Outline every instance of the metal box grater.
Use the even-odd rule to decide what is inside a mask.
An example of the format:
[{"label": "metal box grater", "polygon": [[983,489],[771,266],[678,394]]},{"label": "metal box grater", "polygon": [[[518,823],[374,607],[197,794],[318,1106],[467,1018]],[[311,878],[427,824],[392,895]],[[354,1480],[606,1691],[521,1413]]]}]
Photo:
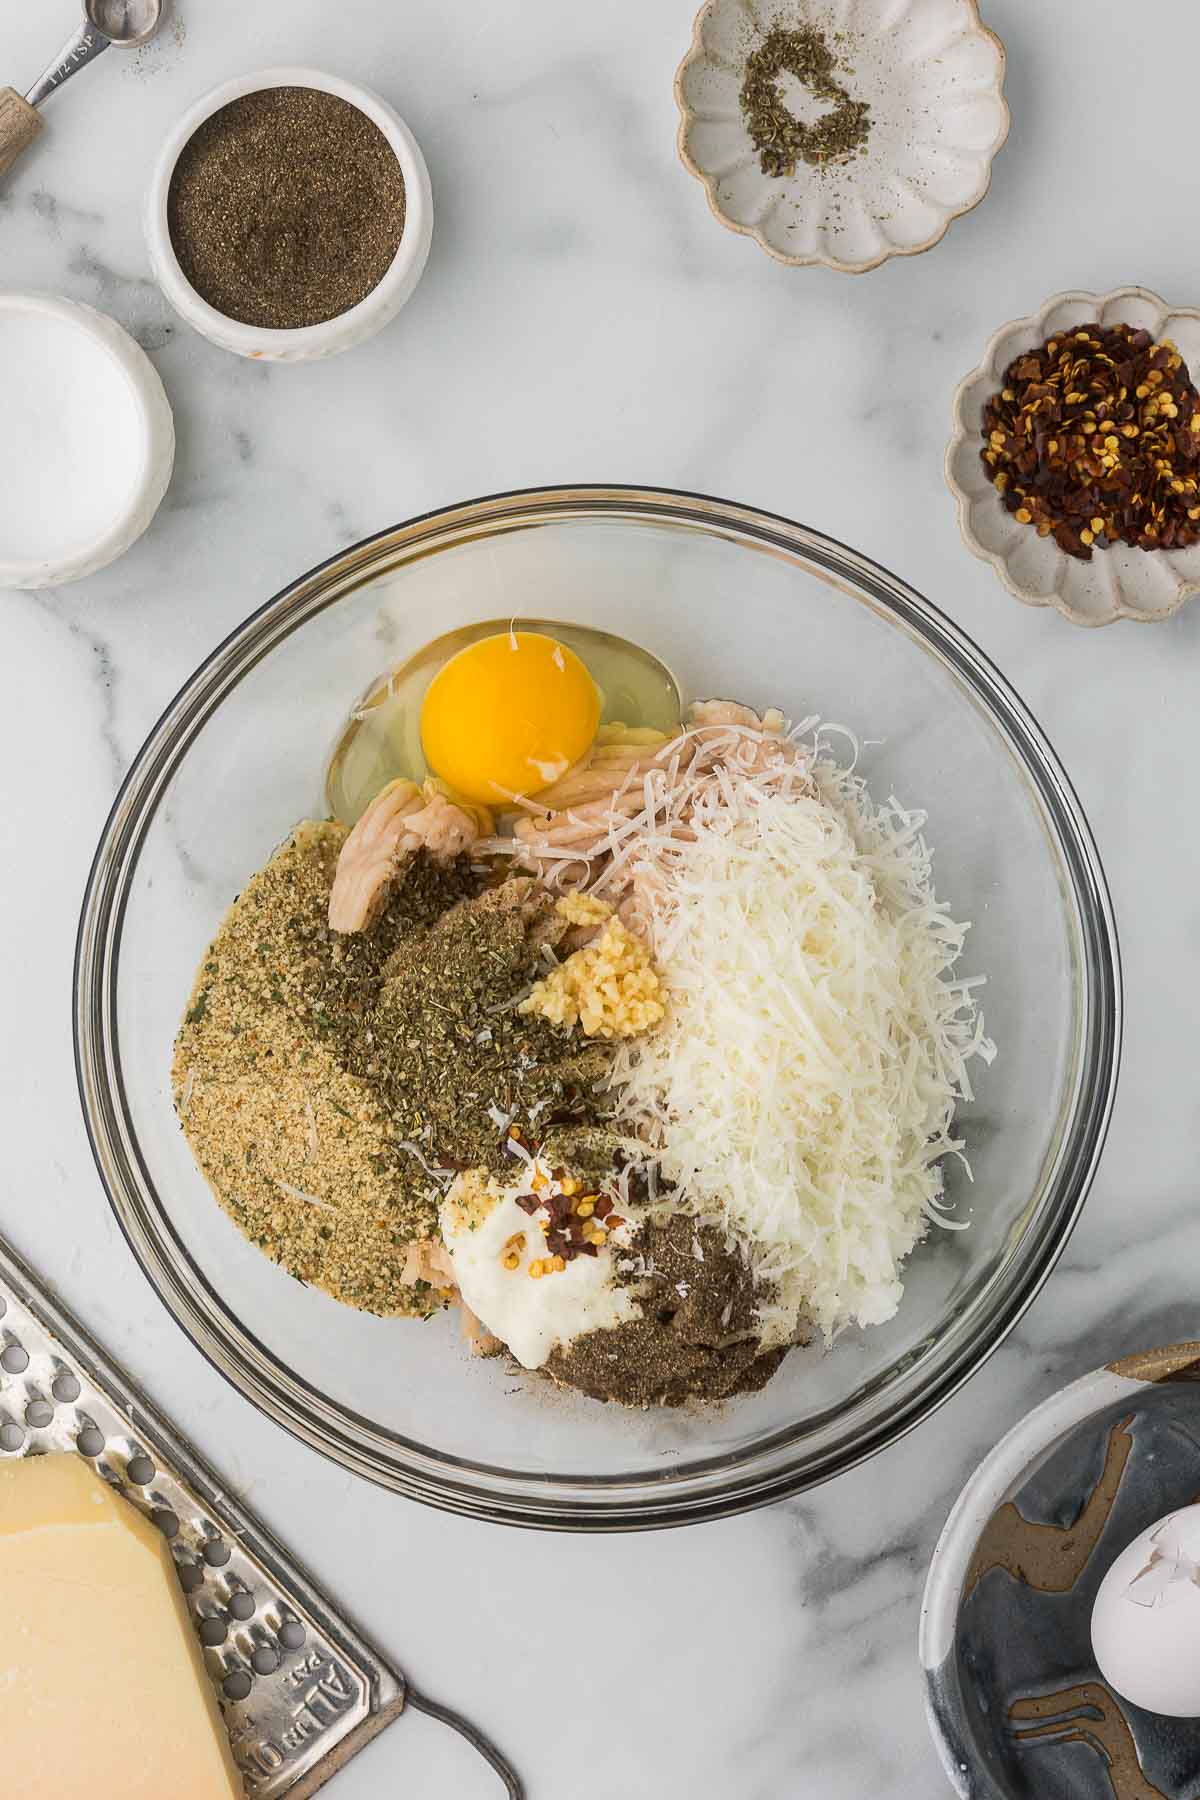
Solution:
[{"label": "metal box grater", "polygon": [[0,1458],[63,1451],[80,1453],[168,1538],[248,1795],[297,1800],[312,1794],[410,1704],[461,1731],[500,1774],[509,1794],[520,1800],[521,1784],[486,1740],[456,1715],[422,1697],[356,1632],[260,1522],[235,1499],[123,1373],[115,1367],[0,1238]]}]

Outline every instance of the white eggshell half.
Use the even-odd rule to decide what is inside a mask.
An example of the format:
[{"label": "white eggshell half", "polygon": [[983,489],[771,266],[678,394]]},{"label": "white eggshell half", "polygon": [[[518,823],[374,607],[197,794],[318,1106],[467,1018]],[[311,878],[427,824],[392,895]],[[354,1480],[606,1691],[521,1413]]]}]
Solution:
[{"label": "white eggshell half", "polygon": [[1092,1614],[1092,1645],[1103,1678],[1123,1698],[1148,1711],[1172,1717],[1200,1717],[1200,1504],[1171,1514],[1136,1538],[1111,1566],[1098,1591]]}]

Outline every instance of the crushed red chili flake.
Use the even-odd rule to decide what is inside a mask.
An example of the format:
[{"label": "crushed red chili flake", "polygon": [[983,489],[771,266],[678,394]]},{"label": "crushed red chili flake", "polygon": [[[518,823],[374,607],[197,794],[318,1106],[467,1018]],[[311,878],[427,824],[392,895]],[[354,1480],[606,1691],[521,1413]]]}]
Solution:
[{"label": "crushed red chili flake", "polygon": [[1200,540],[1200,398],[1176,345],[1124,324],[1079,326],[1014,359],[1005,371],[1003,387],[984,406],[982,460],[1008,511],[1075,557],[1090,561],[1093,552],[1120,540],[1146,550],[1182,548]]},{"label": "crushed red chili flake", "polygon": [[[598,1197],[583,1217],[577,1214],[577,1202],[572,1196],[551,1192],[528,1192],[514,1196],[515,1204],[531,1216],[545,1211],[548,1220],[543,1229],[548,1250],[568,1262],[580,1255],[594,1257],[598,1255],[599,1246],[583,1233],[595,1231],[595,1221],[612,1214],[613,1202],[607,1195]],[[556,1170],[555,1180],[562,1178]]]}]

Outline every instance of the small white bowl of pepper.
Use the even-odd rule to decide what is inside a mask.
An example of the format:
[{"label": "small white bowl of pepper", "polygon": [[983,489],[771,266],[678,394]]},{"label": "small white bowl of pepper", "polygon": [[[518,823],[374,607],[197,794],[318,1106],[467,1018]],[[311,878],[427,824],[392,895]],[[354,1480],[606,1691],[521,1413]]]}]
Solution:
[{"label": "small white bowl of pepper", "polygon": [[329,357],[368,339],[392,320],[412,294],[424,270],[432,235],[432,191],[424,158],[410,129],[384,100],[365,87],[314,69],[278,66],[236,78],[210,91],[182,117],[160,151],[147,200],[146,234],[154,275],[174,309],[198,331],[223,349],[254,359],[298,363]]},{"label": "small white bowl of pepper", "polygon": [[1054,295],[1038,312],[1005,325],[991,340],[983,362],[957,389],[946,471],[966,546],[992,565],[1007,591],[1029,606],[1053,606],[1072,623],[1095,627],[1123,618],[1147,622],[1168,618],[1200,590],[1200,398],[1192,374],[1200,369],[1200,309],[1170,307],[1160,296],[1138,286],[1103,294],[1075,291]]}]

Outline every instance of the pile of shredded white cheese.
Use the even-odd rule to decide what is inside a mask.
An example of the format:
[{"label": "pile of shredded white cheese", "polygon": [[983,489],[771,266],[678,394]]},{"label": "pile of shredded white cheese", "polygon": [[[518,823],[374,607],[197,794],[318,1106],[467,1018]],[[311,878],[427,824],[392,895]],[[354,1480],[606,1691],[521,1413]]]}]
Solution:
[{"label": "pile of shredded white cheese", "polygon": [[952,974],[968,927],[954,923],[934,896],[923,814],[873,803],[854,771],[799,753],[792,739],[787,761],[729,757],[715,778],[710,764],[690,778],[646,784],[646,808],[623,835],[620,859],[669,993],[668,1017],[650,1037],[620,1046],[615,1073],[619,1112],[631,1130],[658,1149],[663,1173],[698,1219],[724,1228],[774,1290],[761,1318],[767,1342],[787,1341],[806,1318],[830,1337],[849,1324],[878,1325],[894,1315],[903,1292],[899,1269],[932,1220],[946,1224],[939,1158],[962,1149],[951,1128],[956,1102],[971,1094],[966,1065],[971,1056],[993,1057],[969,982]]}]

